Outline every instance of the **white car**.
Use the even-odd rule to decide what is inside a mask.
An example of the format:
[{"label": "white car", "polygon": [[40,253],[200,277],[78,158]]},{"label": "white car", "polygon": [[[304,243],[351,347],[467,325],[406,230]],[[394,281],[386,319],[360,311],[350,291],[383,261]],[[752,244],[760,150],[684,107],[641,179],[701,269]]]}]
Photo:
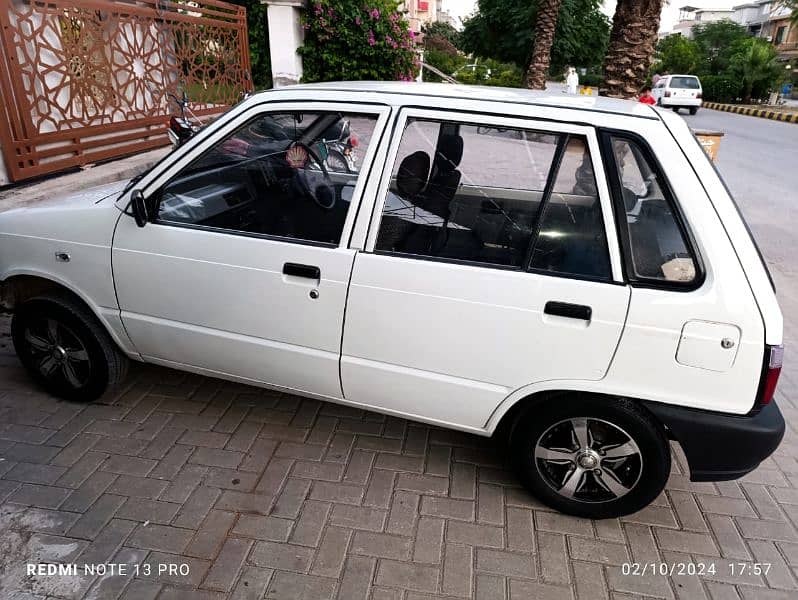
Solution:
[{"label": "white car", "polygon": [[[768,272],[731,196],[682,118],[637,102],[493,88],[399,83],[328,83],[260,92],[230,110],[138,179],[0,214],[0,277],[5,305],[13,310],[12,335],[21,362],[46,391],[66,399],[91,401],[122,379],[129,359],[237,381],[508,440],[521,479],[542,501],[567,513],[599,518],[640,510],[660,493],[671,471],[670,438],[682,446],[694,481],[734,479],[750,471],[774,451],[783,436],[784,422],[773,397],[782,357],[782,317]],[[340,119],[347,119],[363,150],[358,172],[330,172],[320,154],[320,135]]]},{"label": "white car", "polygon": [[688,109],[691,115],[695,115],[702,104],[702,87],[698,77],[691,75],[663,75],[652,88],[652,94],[659,106],[673,109],[677,114],[680,108]]}]

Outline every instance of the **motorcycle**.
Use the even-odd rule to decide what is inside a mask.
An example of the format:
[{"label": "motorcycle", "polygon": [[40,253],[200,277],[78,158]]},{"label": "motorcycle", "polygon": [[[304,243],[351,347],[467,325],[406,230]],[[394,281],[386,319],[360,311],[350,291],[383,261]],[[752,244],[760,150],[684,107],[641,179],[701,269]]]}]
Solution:
[{"label": "motorcycle", "polygon": [[357,173],[357,158],[355,150],[359,144],[357,136],[351,132],[350,120],[342,118],[325,131],[321,139],[316,145],[320,155],[323,159],[327,168],[331,171],[345,173]]}]

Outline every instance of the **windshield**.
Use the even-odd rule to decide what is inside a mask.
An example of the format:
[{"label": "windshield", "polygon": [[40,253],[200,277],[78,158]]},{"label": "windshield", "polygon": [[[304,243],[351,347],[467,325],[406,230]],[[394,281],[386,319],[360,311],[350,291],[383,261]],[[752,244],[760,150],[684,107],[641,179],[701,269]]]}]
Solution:
[{"label": "windshield", "polygon": [[700,84],[699,80],[695,77],[672,77],[669,85],[671,88],[694,89],[700,89]]}]

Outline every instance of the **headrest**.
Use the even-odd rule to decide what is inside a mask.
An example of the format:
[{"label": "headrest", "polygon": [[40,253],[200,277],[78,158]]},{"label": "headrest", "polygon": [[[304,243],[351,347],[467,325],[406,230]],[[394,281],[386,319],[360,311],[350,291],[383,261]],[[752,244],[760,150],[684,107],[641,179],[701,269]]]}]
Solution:
[{"label": "headrest", "polygon": [[459,165],[462,159],[464,147],[463,138],[459,135],[451,134],[447,134],[440,137],[436,153],[435,162],[435,171],[442,173],[448,173],[455,170]]},{"label": "headrest", "polygon": [[422,151],[417,151],[404,158],[399,167],[396,178],[396,185],[400,195],[406,199],[411,198],[419,194],[426,184],[429,176],[430,166],[430,158],[428,154]]}]

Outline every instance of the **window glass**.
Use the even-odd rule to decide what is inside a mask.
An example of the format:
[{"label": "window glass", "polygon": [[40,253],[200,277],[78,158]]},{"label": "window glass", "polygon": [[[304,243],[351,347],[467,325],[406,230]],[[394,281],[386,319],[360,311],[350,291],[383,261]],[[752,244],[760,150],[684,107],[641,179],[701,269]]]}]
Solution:
[{"label": "window glass", "polygon": [[665,196],[661,176],[647,159],[636,143],[626,139],[614,138],[612,144],[622,189],[623,203],[625,208],[633,271],[636,278],[651,279],[670,282],[689,283],[696,279],[695,262],[670,203]]},{"label": "window glass", "polygon": [[161,192],[157,218],[163,222],[198,225],[238,232],[284,237],[298,240],[338,244],[359,172],[360,161],[367,151],[376,123],[376,116],[370,116],[332,112],[290,112],[259,116],[225,138],[186,167],[164,186]]},{"label": "window glass", "polygon": [[605,229],[590,155],[584,140],[580,138],[571,138],[566,147],[555,181],[552,194],[545,205],[531,261],[532,268],[559,273],[606,279],[611,277],[610,264]]},{"label": "window glass", "polygon": [[670,88],[689,89],[699,89],[700,87],[699,80],[694,77],[672,77],[670,83]]},{"label": "window glass", "polygon": [[468,124],[411,119],[404,130],[383,213],[375,249],[380,251],[483,263],[519,268],[524,267],[532,238],[536,230],[536,220],[559,139],[557,135],[516,128],[498,128]]}]

